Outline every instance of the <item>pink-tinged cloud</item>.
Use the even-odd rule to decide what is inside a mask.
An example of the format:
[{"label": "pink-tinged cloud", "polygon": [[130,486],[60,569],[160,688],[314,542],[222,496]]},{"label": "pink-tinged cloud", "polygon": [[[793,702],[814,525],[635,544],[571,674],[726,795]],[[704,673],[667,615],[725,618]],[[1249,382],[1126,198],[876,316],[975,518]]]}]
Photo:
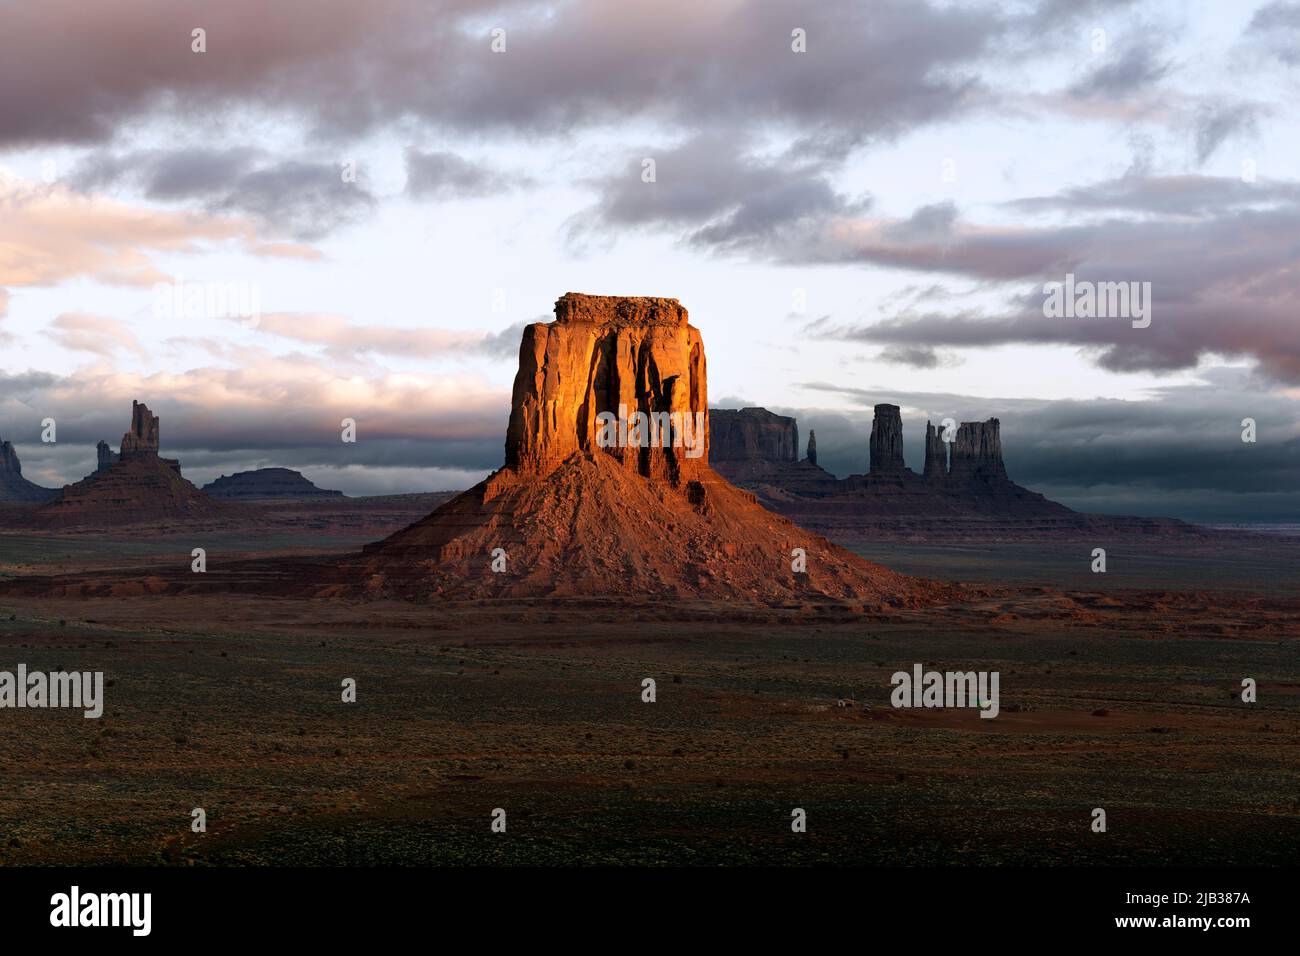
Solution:
[{"label": "pink-tinged cloud", "polygon": [[53,320],[45,333],[65,349],[89,352],[108,358],[120,351],[129,351],[141,357],[148,357],[148,353],[127,326],[120,321],[109,317],[80,313],[62,313]]},{"label": "pink-tinged cloud", "polygon": [[117,420],[128,418],[132,399],[142,400],[163,417],[164,443],[184,447],[273,447],[320,444],[330,446],[338,440],[342,418],[355,418],[362,440],[482,439],[502,436],[509,403],[507,391],[473,375],[433,375],[387,371],[341,372],[302,356],[278,357],[259,352],[248,355],[240,368],[209,367],[145,374],[120,372],[106,362],[98,362],[44,385],[22,399],[28,407],[60,419],[60,441],[66,432],[72,438],[94,421],[110,440],[121,430]]},{"label": "pink-tinged cloud", "polygon": [[250,221],[237,217],[175,212],[138,207],[107,198],[73,191],[61,185],[30,182],[0,169],[0,316],[9,297],[3,287],[50,286],[83,276],[113,285],[146,286],[170,279],[153,264],[151,253],[195,253],[215,243],[239,242],[246,253],[311,258],[315,250],[300,244],[261,241]]}]

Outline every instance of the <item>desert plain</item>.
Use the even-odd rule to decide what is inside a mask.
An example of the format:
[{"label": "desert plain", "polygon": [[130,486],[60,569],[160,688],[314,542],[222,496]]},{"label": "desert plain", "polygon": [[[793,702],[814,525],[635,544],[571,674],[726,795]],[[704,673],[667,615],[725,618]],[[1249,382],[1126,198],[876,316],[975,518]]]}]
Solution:
[{"label": "desert plain", "polygon": [[[814,602],[742,607],[672,597],[635,601],[587,597],[428,602],[282,596],[248,584],[264,573],[302,576],[425,514],[431,501],[417,495],[376,505],[372,522],[341,521],[328,503],[292,506],[302,522],[274,521],[208,538],[208,570],[197,586],[189,564],[194,535],[0,534],[0,661],[42,669],[103,670],[106,715],[93,721],[74,711],[8,710],[0,751],[0,863],[169,865],[806,864],[1292,864],[1300,847],[1300,563],[1293,539],[1254,534],[1193,545],[1138,539],[1111,545],[1107,574],[1091,574],[1085,543],[1059,540],[989,545],[846,540],[850,550],[906,574],[962,584],[962,599],[927,608],[871,609]],[[890,675],[920,662],[928,668],[1001,672],[1001,713],[987,721],[975,710],[903,710],[890,707]],[[1258,701],[1240,699],[1245,677],[1257,681]],[[1092,831],[1093,809],[1106,810],[1107,832]],[[356,702],[341,701],[344,679],[356,680]],[[793,810],[805,810],[807,832],[792,832]],[[207,832],[192,832],[194,809],[204,809]],[[493,811],[505,810],[506,832],[492,831]],[[655,680],[655,702],[643,701],[645,678]]]}]

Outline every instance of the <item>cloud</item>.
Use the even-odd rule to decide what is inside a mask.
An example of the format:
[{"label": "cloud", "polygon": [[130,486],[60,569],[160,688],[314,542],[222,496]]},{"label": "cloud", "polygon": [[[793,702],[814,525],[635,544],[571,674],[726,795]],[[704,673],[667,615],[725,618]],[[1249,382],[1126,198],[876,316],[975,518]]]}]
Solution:
[{"label": "cloud", "polygon": [[[711,134],[697,137],[669,150],[639,149],[623,171],[595,181],[599,199],[593,208],[576,215],[569,223],[570,236],[576,238],[589,231],[617,232],[627,228],[670,228],[680,232],[683,239],[698,246],[727,251],[739,251],[767,247],[779,235],[800,224],[804,228],[825,218],[865,211],[870,201],[845,197],[831,187],[826,163],[798,161],[789,157],[763,158],[750,155],[734,136]],[[643,158],[654,159],[654,181],[648,183],[643,177]]]},{"label": "cloud", "polygon": [[1257,105],[1249,103],[1219,103],[1204,105],[1196,117],[1195,142],[1198,164],[1204,164],[1229,137],[1243,133],[1256,132],[1261,109]]},{"label": "cloud", "polygon": [[454,153],[442,151],[424,153],[409,147],[405,154],[407,174],[407,194],[416,198],[465,198],[485,196],[506,191],[531,182],[527,177],[511,177],[483,165],[471,162]]},{"label": "cloud", "polygon": [[1085,77],[1069,88],[1070,95],[1080,99],[1122,99],[1150,89],[1170,73],[1172,64],[1159,58],[1159,50],[1148,43],[1130,47],[1117,57],[1109,58]]},{"label": "cloud", "polygon": [[[303,343],[325,346],[326,354],[337,361],[349,361],[362,354],[431,358],[443,356],[477,354],[503,358],[517,355],[525,323],[516,324],[498,333],[356,324],[341,315],[322,313],[270,313],[259,316],[251,326],[259,331]],[[236,320],[248,324],[245,319]]]},{"label": "cloud", "polygon": [[79,188],[97,190],[110,186],[129,185],[141,190],[147,199],[164,202],[197,201],[211,213],[237,213],[252,219],[266,232],[314,240],[357,220],[376,205],[375,197],[357,182],[344,180],[342,163],[273,158],[260,149],[236,147],[222,149],[200,148],[138,151],[133,153],[92,155],[73,170],[70,178]]},{"label": "cloud", "polygon": [[[9,145],[106,142],[125,123],[200,107],[209,115],[243,107],[297,116],[314,132],[348,137],[406,118],[445,128],[550,133],[634,118],[666,120],[700,130],[747,123],[756,115],[802,128],[808,136],[861,142],[956,114],[981,88],[968,70],[989,53],[1013,21],[997,7],[935,6],[922,0],[828,0],[812,5],[792,0],[666,1],[650,6],[571,0],[553,5],[529,0],[443,0],[435,15],[419,0],[281,0],[269,17],[261,0],[228,0],[196,12],[171,0],[140,0],[90,8],[77,0],[45,0],[38,4],[5,4],[0,13],[0,115],[7,117],[0,140]],[[489,25],[507,30],[507,49],[495,55],[490,48]],[[207,53],[191,52],[191,31],[200,21],[207,32]],[[791,52],[791,30],[807,30],[808,54]]]},{"label": "cloud", "polygon": [[[54,417],[58,423],[60,480],[75,481],[93,469],[96,442],[102,438],[115,444],[129,423],[131,400],[142,400],[160,417],[162,453],[181,459],[183,465],[230,471],[238,463],[254,460],[269,464],[313,463],[334,468],[388,467],[437,468],[482,471],[500,466],[509,407],[509,392],[471,375],[432,375],[374,369],[341,371],[301,356],[279,357],[254,352],[237,368],[202,367],[147,374],[121,372],[105,361],[65,374],[0,375],[0,431],[18,443],[25,468],[29,459],[38,465],[57,450],[42,448],[39,437],[41,418]],[[356,419],[358,440],[354,445],[340,441],[342,418]]]},{"label": "cloud", "polygon": [[[195,252],[216,243],[239,242],[246,251],[257,255],[302,254],[302,250],[263,243],[252,223],[236,217],[142,209],[102,197],[79,193],[63,186],[32,183],[0,171],[0,287],[51,286],[82,276],[115,285],[145,286],[169,279],[152,264],[151,252]],[[6,297],[0,290],[0,306]]]},{"label": "cloud", "polygon": [[1009,208],[1029,212],[1055,210],[1068,212],[1091,211],[1117,211],[1203,218],[1222,211],[1244,208],[1277,208],[1300,203],[1300,187],[1299,183],[1261,180],[1252,183],[1236,178],[1190,175],[1153,176],[1138,173],[1082,186],[1067,188],[1051,195],[1022,198],[1004,204]]},{"label": "cloud", "polygon": [[125,324],[113,318],[79,313],[64,313],[54,319],[45,333],[65,349],[90,352],[107,358],[122,350],[130,351],[141,357],[147,357],[147,352]]},{"label": "cloud", "polygon": [[[1300,273],[1295,269],[1294,236],[1300,233],[1300,209],[1293,184],[1262,185],[1255,204],[1245,204],[1250,194],[1228,180],[1183,179],[1171,184],[1145,177],[1132,182],[1109,182],[1057,196],[1057,206],[1126,204],[1148,210],[1173,206],[1181,215],[1110,218],[1052,226],[985,227],[963,223],[950,208],[923,207],[905,221],[867,220],[840,223],[831,232],[800,241],[787,255],[805,257],[812,253],[829,262],[857,262],[977,278],[1006,288],[1003,308],[971,307],[943,313],[910,309],[873,323],[836,323],[825,319],[808,324],[809,335],[898,347],[973,347],[1016,343],[1077,345],[1090,351],[1100,366],[1116,371],[1167,371],[1192,368],[1210,355],[1254,359],[1263,373],[1282,383],[1300,383],[1300,338],[1295,335],[1294,303],[1300,294]],[[1043,316],[1044,284],[1063,279],[1070,272],[1081,282],[1151,282],[1154,314],[1149,328],[1135,329],[1124,319],[1062,319]],[[1034,204],[1051,205],[1039,196]]]},{"label": "cloud", "polygon": [[1288,66],[1300,65],[1300,3],[1278,0],[1261,7],[1254,13],[1244,35],[1245,40]]}]

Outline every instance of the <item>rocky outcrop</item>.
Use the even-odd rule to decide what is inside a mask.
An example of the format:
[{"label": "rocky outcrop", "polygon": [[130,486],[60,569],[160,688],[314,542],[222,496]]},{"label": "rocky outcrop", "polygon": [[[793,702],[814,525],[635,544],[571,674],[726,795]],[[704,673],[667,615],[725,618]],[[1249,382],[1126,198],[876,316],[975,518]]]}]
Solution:
[{"label": "rocky outcrop", "polygon": [[57,490],[42,487],[28,480],[22,476],[21,464],[16,450],[10,441],[0,441],[0,502],[39,502],[44,501],[58,494]]},{"label": "rocky outcrop", "polygon": [[253,470],[220,477],[203,487],[202,491],[215,498],[225,500],[277,500],[300,499],[343,498],[342,491],[325,490],[318,487],[299,472],[285,468],[274,467]]},{"label": "rocky outcrop", "polygon": [[105,440],[100,440],[97,444],[97,461],[96,474],[101,473],[106,471],[121,459],[118,453],[112,451],[110,446]]},{"label": "rocky outcrop", "polygon": [[798,428],[795,418],[775,414],[763,408],[749,407],[740,409],[711,409],[710,414],[710,450],[712,463],[752,461],[793,462],[798,461]]},{"label": "rocky outcrop", "polygon": [[899,406],[888,404],[876,404],[869,440],[870,475],[897,475],[905,471],[901,414]]},{"label": "rocky outcrop", "polygon": [[925,438],[925,460],[923,472],[923,477],[931,481],[941,481],[947,476],[947,447],[942,437],[942,433],[927,420]]},{"label": "rocky outcrop", "polygon": [[953,446],[949,472],[949,481],[973,482],[997,482],[1007,480],[1007,473],[1004,465],[1000,435],[1000,422],[996,417],[983,422],[962,422],[958,428]]},{"label": "rocky outcrop", "polygon": [[58,496],[37,509],[34,518],[40,526],[55,529],[75,529],[97,530],[129,525],[152,525],[158,527],[177,527],[226,516],[234,506],[215,501],[182,477],[179,462],[159,457],[159,420],[145,405],[133,401],[131,429],[124,435],[120,454],[113,456],[102,441],[97,448],[97,469],[88,478],[64,488]]},{"label": "rocky outcrop", "polygon": [[[795,467],[783,462],[748,462],[744,468],[725,468],[729,478],[755,493],[761,503],[805,526],[848,539],[884,536],[927,539],[1023,537],[1085,535],[1097,531],[1099,517],[1079,514],[1009,480],[1003,463],[998,419],[960,426],[950,453],[939,428],[927,421],[925,435],[926,455],[924,472],[919,475],[901,465],[901,413],[897,405],[876,405],[871,438],[871,473],[838,478],[804,460]],[[1125,525],[1137,528],[1136,519],[1129,519]]]},{"label": "rocky outcrop", "polygon": [[576,453],[602,453],[644,476],[665,478],[674,485],[683,484],[708,465],[708,422],[706,368],[700,335],[687,321],[687,312],[676,299],[593,296],[568,293],[556,301],[554,322],[530,324],[524,331],[506,439],[506,466],[521,475],[545,475]]},{"label": "rocky outcrop", "polygon": [[123,436],[120,447],[120,460],[126,460],[142,457],[157,457],[159,446],[159,419],[144,404],[133,400],[132,407],[132,421],[131,428]]},{"label": "rocky outcrop", "polygon": [[877,606],[913,605],[936,598],[935,586],[903,577],[864,560],[766,510],[710,468],[705,433],[677,445],[675,424],[657,429],[658,444],[630,441],[630,432],[615,428],[610,445],[609,412],[692,415],[707,430],[707,394],[703,340],[676,299],[568,295],[557,300],[554,323],[530,325],[524,333],[502,468],[412,526],[372,546],[338,567],[335,582],[321,588],[322,596],[398,596],[416,599],[569,598],[587,601],[635,595],[661,602],[675,598],[765,604],[828,599]]},{"label": "rocky outcrop", "polygon": [[810,465],[817,465],[817,450],[815,434],[815,430],[810,429],[807,446],[806,459]]}]

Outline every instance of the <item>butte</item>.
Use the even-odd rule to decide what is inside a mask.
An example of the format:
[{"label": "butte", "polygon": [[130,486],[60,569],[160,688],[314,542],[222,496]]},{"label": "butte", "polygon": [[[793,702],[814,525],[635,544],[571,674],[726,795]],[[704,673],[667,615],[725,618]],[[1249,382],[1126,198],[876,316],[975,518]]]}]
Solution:
[{"label": "butte", "polygon": [[[524,329],[506,439],[504,467],[419,521],[366,549],[342,568],[354,585],[339,585],[329,591],[430,599],[658,597],[778,605],[793,601],[826,600],[878,608],[916,606],[936,599],[937,587],[873,564],[757,504],[754,495],[732,485],[709,466],[706,359],[702,337],[677,299],[567,294],[556,301],[554,322],[533,324]],[[696,448],[674,447],[671,441],[606,448],[599,416],[625,412],[686,416],[705,425]]]}]

